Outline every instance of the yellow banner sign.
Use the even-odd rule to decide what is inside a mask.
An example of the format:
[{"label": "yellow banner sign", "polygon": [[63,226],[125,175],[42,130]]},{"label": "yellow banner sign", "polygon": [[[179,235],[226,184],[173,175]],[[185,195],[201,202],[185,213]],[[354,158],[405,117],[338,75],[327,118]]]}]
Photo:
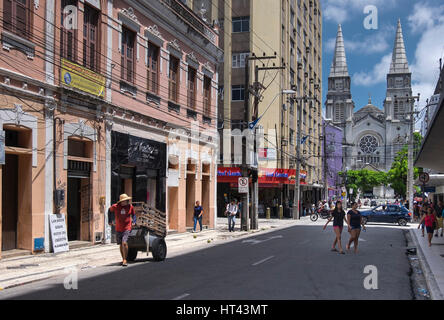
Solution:
[{"label": "yellow banner sign", "polygon": [[105,77],[77,64],[63,58],[61,62],[62,63],[61,80],[64,85],[80,90],[101,98],[104,98],[105,92],[106,81]]}]

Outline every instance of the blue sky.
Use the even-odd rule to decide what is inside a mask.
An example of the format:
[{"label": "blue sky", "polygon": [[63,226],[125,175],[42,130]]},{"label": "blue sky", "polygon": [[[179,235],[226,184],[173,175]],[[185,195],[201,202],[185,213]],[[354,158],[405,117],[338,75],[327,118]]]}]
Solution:
[{"label": "blue sky", "polygon": [[[335,40],[339,23],[342,24],[346,52],[350,75],[352,79],[352,96],[357,110],[366,105],[370,94],[372,98],[372,103],[382,109],[386,91],[386,75],[389,69],[396,31],[397,20],[401,19],[408,60],[412,74],[414,94],[421,93],[421,100],[420,107],[425,105],[425,101],[433,93],[439,74],[439,58],[444,58],[444,2],[439,0],[321,0],[323,15],[323,79],[324,83],[323,104],[326,98],[328,78],[333,57]],[[378,30],[367,30],[364,26],[364,20],[368,14],[364,14],[364,8],[368,5],[374,5],[378,10]]]}]

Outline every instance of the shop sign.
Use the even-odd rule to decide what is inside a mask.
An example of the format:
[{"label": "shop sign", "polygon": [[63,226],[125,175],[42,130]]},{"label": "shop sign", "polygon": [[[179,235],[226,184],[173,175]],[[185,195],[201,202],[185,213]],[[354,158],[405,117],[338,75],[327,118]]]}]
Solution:
[{"label": "shop sign", "polygon": [[0,165],[4,165],[5,163],[5,131],[1,130],[0,131]]},{"label": "shop sign", "polygon": [[99,74],[94,72],[89,69],[65,59],[62,58],[61,64],[61,80],[63,84],[69,87],[77,89],[83,91],[100,98],[104,98],[105,94],[106,81],[105,77]]},{"label": "shop sign", "polygon": [[425,187],[424,190],[425,193],[435,193],[436,191],[436,187]]},{"label": "shop sign", "polygon": [[52,240],[53,252],[56,253],[69,251],[69,247],[67,233],[65,216],[62,214],[51,214],[49,219],[50,219],[51,238]]},{"label": "shop sign", "polygon": [[241,194],[249,193],[249,179],[247,178],[242,177],[238,179],[238,185],[239,191],[237,191]]}]

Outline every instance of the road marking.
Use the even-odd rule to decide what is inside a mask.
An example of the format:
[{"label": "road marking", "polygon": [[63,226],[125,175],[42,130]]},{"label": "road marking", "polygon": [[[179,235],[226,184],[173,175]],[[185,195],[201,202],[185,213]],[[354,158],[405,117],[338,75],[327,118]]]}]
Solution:
[{"label": "road marking", "polygon": [[365,241],[363,242],[368,241],[362,238],[357,239],[360,241]]},{"label": "road marking", "polygon": [[273,256],[271,256],[267,258],[257,262],[253,264],[252,265],[252,266],[256,266],[269,260],[275,257]]},{"label": "road marking", "polygon": [[270,237],[264,240],[249,239],[247,240],[242,241],[242,243],[251,243],[253,245],[269,241],[275,239],[279,239],[284,237],[281,235],[276,236]]},{"label": "road marking", "polygon": [[181,295],[171,300],[181,300],[191,295],[189,294],[185,294]]}]

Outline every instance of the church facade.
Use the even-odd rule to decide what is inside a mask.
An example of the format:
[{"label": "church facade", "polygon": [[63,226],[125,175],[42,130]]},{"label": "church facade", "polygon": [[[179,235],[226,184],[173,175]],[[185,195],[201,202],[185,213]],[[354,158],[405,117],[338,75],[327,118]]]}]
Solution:
[{"label": "church facade", "polygon": [[390,69],[387,75],[387,93],[381,109],[372,104],[371,98],[366,106],[355,112],[355,106],[351,91],[351,78],[349,74],[341,25],[339,25],[336,41],[335,53],[328,81],[328,90],[326,102],[326,119],[330,119],[333,124],[342,128],[344,132],[343,147],[343,170],[354,170],[367,169],[385,171],[389,170],[397,153],[408,140],[410,121],[409,113],[413,107],[413,100],[406,98],[412,96],[411,79],[411,73],[409,69],[400,20],[397,29]]}]

